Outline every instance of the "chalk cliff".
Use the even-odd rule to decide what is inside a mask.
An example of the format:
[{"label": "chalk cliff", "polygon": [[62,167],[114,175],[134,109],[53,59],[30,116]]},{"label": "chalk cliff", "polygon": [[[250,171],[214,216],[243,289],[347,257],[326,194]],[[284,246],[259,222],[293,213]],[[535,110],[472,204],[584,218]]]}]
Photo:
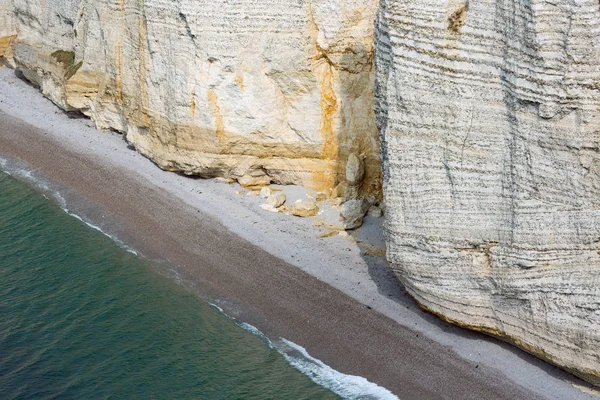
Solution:
[{"label": "chalk cliff", "polygon": [[12,51],[14,39],[16,38],[16,24],[14,18],[14,11],[13,0],[0,0],[0,67],[6,66],[13,67],[12,58]]},{"label": "chalk cliff", "polygon": [[540,0],[495,0],[438,2],[433,0],[382,0],[376,22],[377,122],[381,132],[385,200],[387,205],[388,259],[407,289],[424,307],[452,322],[502,337],[599,385],[600,381],[600,5],[597,0],[549,2]]},{"label": "chalk cliff", "polygon": [[[341,183],[339,191],[345,191],[345,165],[350,154],[362,157],[365,167],[365,183],[359,189],[361,194],[377,194],[381,186],[378,137],[373,114],[373,21],[377,6],[376,0],[314,0],[310,1],[156,0],[111,1],[51,0],[14,0],[14,13],[18,34],[13,47],[15,63],[28,79],[38,84],[46,95],[65,110],[79,110],[94,119],[99,127],[125,132],[128,141],[164,169],[203,176],[226,176],[254,183],[272,182],[301,184],[320,190],[332,189]],[[9,3],[1,0],[0,11]],[[4,43],[11,36],[4,33]]]}]

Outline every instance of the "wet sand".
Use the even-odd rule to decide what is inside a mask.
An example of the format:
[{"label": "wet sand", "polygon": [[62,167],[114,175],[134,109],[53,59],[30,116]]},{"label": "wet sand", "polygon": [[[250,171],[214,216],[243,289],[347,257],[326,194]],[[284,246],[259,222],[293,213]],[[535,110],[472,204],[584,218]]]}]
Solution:
[{"label": "wet sand", "polygon": [[[133,151],[114,133],[98,132],[95,139],[85,128],[86,121],[74,121],[58,110],[50,116],[51,104],[30,112],[38,127],[31,125],[18,118],[19,112],[12,110],[11,115],[0,111],[0,154],[22,160],[38,174],[57,185],[73,210],[149,258],[166,261],[203,297],[221,306],[227,313],[256,326],[271,338],[283,337],[301,345],[312,355],[343,373],[362,376],[392,391],[402,399],[474,399],[595,398],[574,388],[571,383],[583,384],[567,374],[499,341],[446,324],[418,309],[378,260],[362,258],[368,272],[354,270],[353,264],[360,261],[360,250],[340,239],[324,246],[307,238],[315,236],[308,222],[281,222],[285,232],[269,231],[280,216],[258,211],[245,215],[238,204],[253,201],[233,194],[217,196],[217,190],[232,192],[232,188],[209,181],[193,180],[161,171]],[[35,90],[17,82],[18,91],[27,99]],[[185,197],[187,184],[196,188],[193,201]],[[0,102],[13,101],[2,96],[9,89],[0,85]],[[104,148],[95,140],[105,140]],[[173,186],[184,188],[177,193]]]}]

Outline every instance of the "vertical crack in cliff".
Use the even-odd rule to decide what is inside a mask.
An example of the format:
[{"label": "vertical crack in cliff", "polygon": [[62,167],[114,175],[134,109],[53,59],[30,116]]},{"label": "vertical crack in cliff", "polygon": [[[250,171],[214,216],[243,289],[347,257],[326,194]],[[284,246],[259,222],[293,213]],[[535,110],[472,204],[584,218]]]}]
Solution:
[{"label": "vertical crack in cliff", "polygon": [[140,29],[139,36],[139,53],[140,57],[139,62],[139,74],[141,109],[141,120],[143,127],[152,129],[150,121],[150,117],[148,113],[149,109],[147,82],[147,66],[146,53],[149,47],[149,42],[146,15],[143,2],[140,3],[139,28]]}]

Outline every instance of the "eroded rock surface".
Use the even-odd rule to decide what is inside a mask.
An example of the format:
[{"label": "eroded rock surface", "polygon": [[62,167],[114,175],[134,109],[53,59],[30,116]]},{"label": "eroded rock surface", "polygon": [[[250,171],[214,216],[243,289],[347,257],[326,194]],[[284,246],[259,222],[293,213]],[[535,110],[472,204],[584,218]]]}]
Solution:
[{"label": "eroded rock surface", "polygon": [[377,122],[381,132],[388,239],[387,254],[391,264],[412,295],[425,307],[453,322],[500,336],[593,382],[600,383],[600,6],[597,0],[563,2],[496,0],[439,2],[431,0],[382,0],[376,26]]},{"label": "eroded rock surface", "polygon": [[7,66],[14,67],[12,56],[13,43],[16,37],[16,27],[13,3],[13,0],[0,0],[0,67]]},{"label": "eroded rock surface", "polygon": [[203,1],[177,0],[88,1],[74,0],[14,0],[14,10],[10,11],[12,0],[0,0],[0,51],[14,32],[4,32],[4,21],[18,21],[14,30],[18,35],[13,47],[17,67],[58,105],[67,110],[78,110],[93,118],[99,127],[124,131],[129,142],[164,169],[208,177],[219,176],[238,178],[257,170],[263,170],[274,183],[300,184],[319,190],[331,189],[344,180],[345,165],[349,154],[365,154],[365,178],[361,194],[378,193],[381,185],[378,139],[373,110],[373,31],[377,0],[290,0],[256,1],[219,0]]}]

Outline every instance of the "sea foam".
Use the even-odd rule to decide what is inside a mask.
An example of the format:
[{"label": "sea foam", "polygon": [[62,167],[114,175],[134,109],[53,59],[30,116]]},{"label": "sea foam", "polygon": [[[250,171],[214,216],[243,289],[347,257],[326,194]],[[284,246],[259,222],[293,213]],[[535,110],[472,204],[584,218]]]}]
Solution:
[{"label": "sea foam", "polygon": [[58,203],[64,212],[82,222],[89,227],[101,233],[111,239],[121,247],[130,253],[138,256],[137,252],[125,244],[117,238],[109,234],[99,227],[91,223],[81,216],[70,211],[67,205],[67,201],[58,190],[51,188],[48,182],[30,169],[20,166],[18,162],[12,162],[0,156],[0,169],[7,174],[19,178],[28,182],[38,188],[42,193],[45,198],[49,199],[48,195]]},{"label": "sea foam", "polygon": [[342,373],[332,368],[321,361],[313,357],[307,352],[305,348],[285,339],[281,339],[281,344],[276,347],[290,365],[307,376],[314,382],[330,390],[344,399],[353,400],[398,400],[398,397],[388,390],[369,381],[363,377],[350,375]]},{"label": "sea foam", "polygon": [[234,318],[230,317],[243,329],[261,338],[272,348],[278,351],[290,365],[300,372],[308,377],[315,383],[331,391],[346,400],[399,400],[399,398],[388,390],[370,381],[363,377],[345,374],[334,369],[327,365],[322,361],[311,356],[306,349],[299,345],[283,338],[277,343],[273,343],[266,335],[253,325],[243,322],[238,321]]}]

